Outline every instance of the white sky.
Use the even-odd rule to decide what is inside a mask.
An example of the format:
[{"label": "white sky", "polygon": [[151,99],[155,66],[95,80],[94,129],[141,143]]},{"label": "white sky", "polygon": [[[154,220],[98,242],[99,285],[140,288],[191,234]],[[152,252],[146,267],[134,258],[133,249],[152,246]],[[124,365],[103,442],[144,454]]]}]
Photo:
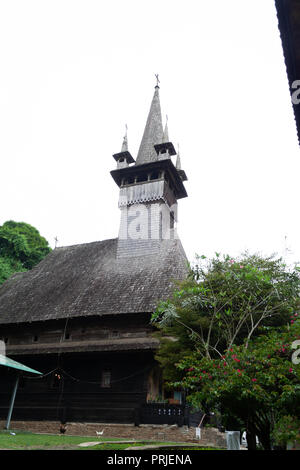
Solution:
[{"label": "white sky", "polygon": [[192,260],[195,253],[211,256],[216,251],[236,256],[245,249],[265,254],[280,253],[289,246],[292,260],[300,260],[299,203],[300,154],[277,21],[274,0],[96,0],[36,0],[0,0],[0,153],[1,157],[0,202],[0,224],[10,219],[29,223],[37,228],[53,248],[55,235],[59,240],[59,246],[76,244],[117,237],[119,226],[118,189],[109,172],[116,167],[112,154],[120,150],[126,122],[128,126],[129,148],[133,156],[137,154],[154,90],[156,72],[160,77],[160,93],[163,116],[168,115],[169,135],[176,148],[179,142],[183,167],[189,179],[186,186],[189,197],[179,201],[179,234],[188,257]]}]

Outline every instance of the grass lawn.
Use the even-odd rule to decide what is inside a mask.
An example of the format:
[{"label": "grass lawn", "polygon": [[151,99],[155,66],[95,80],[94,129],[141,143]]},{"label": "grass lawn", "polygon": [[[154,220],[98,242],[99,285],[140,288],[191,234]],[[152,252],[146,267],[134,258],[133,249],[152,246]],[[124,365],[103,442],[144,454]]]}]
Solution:
[{"label": "grass lawn", "polygon": [[[37,434],[21,431],[4,431],[0,431],[0,450],[122,450],[131,447],[150,445],[155,445],[159,444],[168,445],[168,449],[172,449],[172,447],[175,443],[168,442],[140,441],[136,441],[131,443],[127,442],[121,443],[122,440],[126,441],[125,439],[109,438],[98,438],[82,436],[55,435],[45,434]],[[86,442],[95,442],[98,440],[100,445],[88,447],[79,447],[78,444]],[[209,448],[190,447],[189,450],[209,450]],[[106,441],[119,441],[115,443]],[[10,434],[13,432],[15,435]]]},{"label": "grass lawn", "polygon": [[[28,432],[10,430],[12,431],[0,431],[0,449],[22,450],[35,449],[79,449],[92,449],[88,447],[81,448],[77,445],[84,442],[94,442],[96,441],[103,442],[103,448],[107,448],[108,444],[105,444],[105,441],[120,441],[123,439],[112,438],[108,439],[82,436],[75,436],[47,434],[36,434]],[[120,444],[120,448],[121,449],[128,447],[131,444]],[[113,443],[111,449],[118,448],[118,446],[114,447]],[[10,433],[16,433],[14,435]]]}]

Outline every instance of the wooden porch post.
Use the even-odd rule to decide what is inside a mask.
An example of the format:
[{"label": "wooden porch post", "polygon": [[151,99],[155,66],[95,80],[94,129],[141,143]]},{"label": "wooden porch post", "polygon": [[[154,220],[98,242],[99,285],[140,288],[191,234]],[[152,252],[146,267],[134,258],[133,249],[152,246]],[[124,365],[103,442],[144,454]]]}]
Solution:
[{"label": "wooden porch post", "polygon": [[9,429],[12,413],[14,405],[16,394],[18,386],[19,380],[19,374],[17,374],[17,375],[13,391],[10,403],[10,405],[7,420],[6,427],[7,431]]}]

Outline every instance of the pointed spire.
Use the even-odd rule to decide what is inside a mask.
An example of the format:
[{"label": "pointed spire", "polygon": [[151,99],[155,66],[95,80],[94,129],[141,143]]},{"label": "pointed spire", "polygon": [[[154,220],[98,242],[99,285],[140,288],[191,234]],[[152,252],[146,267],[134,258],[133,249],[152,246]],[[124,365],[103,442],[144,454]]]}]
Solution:
[{"label": "pointed spire", "polygon": [[181,170],[181,162],[179,148],[179,143],[178,146],[177,156],[176,163],[176,168],[177,170]]},{"label": "pointed spire", "polygon": [[168,126],[168,116],[166,116],[166,122],[164,131],[163,135],[163,139],[162,142],[164,143],[169,142]]},{"label": "pointed spire", "polygon": [[121,150],[120,152],[113,155],[113,157],[117,162],[117,166],[118,168],[122,168],[126,167],[130,164],[135,162],[135,161],[128,150],[127,125],[126,123],[125,127],[126,127],[125,135],[123,139]]},{"label": "pointed spire", "polygon": [[121,151],[122,152],[128,151],[128,143],[127,132],[128,128],[126,123],[125,128],[126,128],[125,135],[123,139],[123,141]]},{"label": "pointed spire", "polygon": [[159,93],[159,88],[158,84],[159,80],[157,75],[157,83],[151,105],[144,132],[143,136],[138,153],[136,161],[136,165],[147,163],[158,160],[157,154],[153,145],[157,144],[162,143],[163,137],[163,131],[161,111]]},{"label": "pointed spire", "polygon": [[179,149],[179,144],[176,145],[178,145],[177,156],[176,165],[176,169],[182,181],[187,181],[187,177],[185,171],[181,169],[181,161]]}]

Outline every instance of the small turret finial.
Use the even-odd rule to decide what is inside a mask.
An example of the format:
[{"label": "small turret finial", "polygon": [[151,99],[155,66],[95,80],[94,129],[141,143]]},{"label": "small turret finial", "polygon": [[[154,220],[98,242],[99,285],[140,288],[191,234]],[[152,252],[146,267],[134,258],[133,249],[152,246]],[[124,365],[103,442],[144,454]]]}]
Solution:
[{"label": "small turret finial", "polygon": [[127,133],[128,127],[126,123],[125,125],[125,134],[123,140],[121,151],[121,152],[128,151],[128,142]]}]

